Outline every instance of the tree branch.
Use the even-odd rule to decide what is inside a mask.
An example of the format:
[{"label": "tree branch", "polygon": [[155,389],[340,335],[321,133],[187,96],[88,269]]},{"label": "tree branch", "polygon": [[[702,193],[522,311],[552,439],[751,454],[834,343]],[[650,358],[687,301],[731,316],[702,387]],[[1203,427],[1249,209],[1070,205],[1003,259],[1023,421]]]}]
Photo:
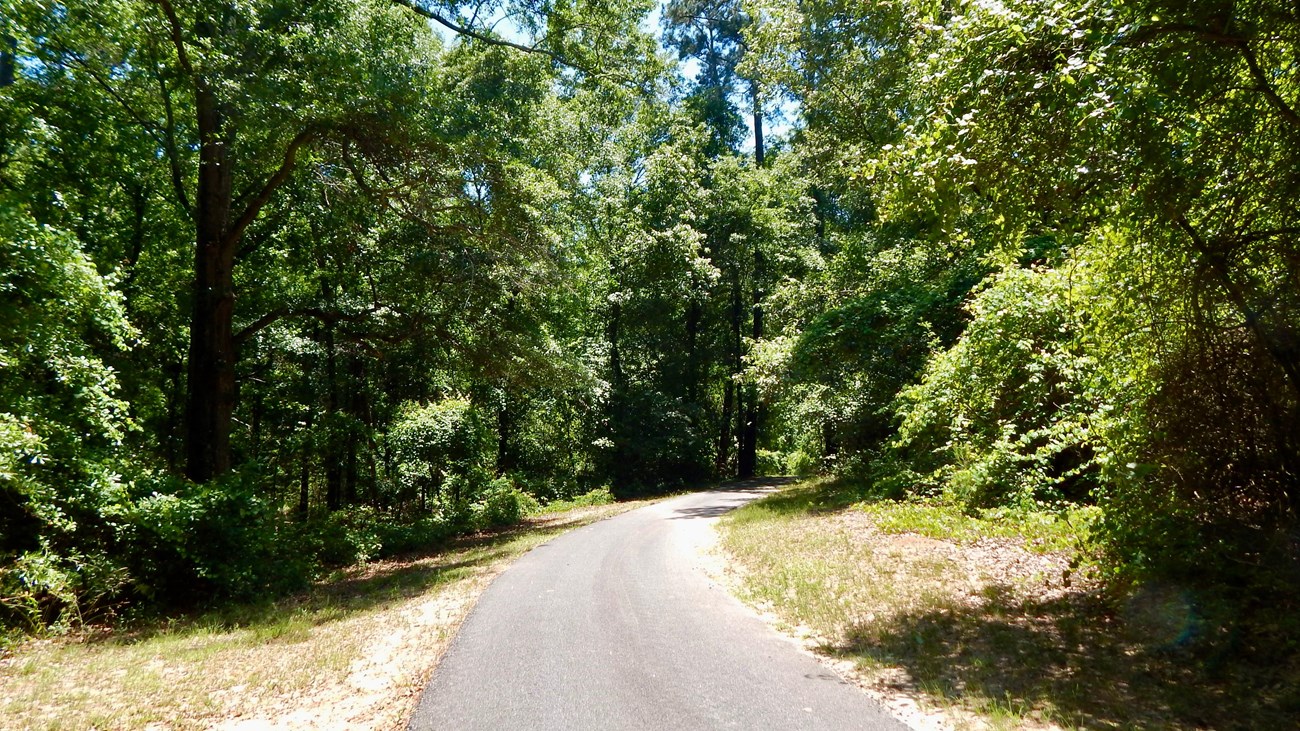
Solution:
[{"label": "tree branch", "polygon": [[281,165],[262,187],[253,199],[249,201],[241,215],[225,234],[227,242],[238,241],[242,234],[257,216],[277,189],[286,182],[295,167],[297,153],[304,146],[317,139],[320,133],[316,128],[308,128],[298,133],[286,147]]},{"label": "tree branch", "polygon": [[469,27],[463,26],[412,0],[392,0],[397,4],[410,10],[451,30],[456,33],[491,45],[509,48],[527,53],[543,55],[562,65],[592,76],[596,75],[589,69],[555,52],[537,45],[529,46],[494,37]]},{"label": "tree branch", "polygon": [[170,0],[155,0],[162,10],[168,22],[172,42],[177,52],[178,60],[183,70],[193,77],[194,70],[188,55],[183,38],[182,29],[178,17]]},{"label": "tree branch", "polygon": [[1300,114],[1285,101],[1271,85],[1255,54],[1248,41],[1243,39],[1239,44],[1240,49],[1249,70],[1258,85],[1259,89],[1287,122],[1293,126],[1300,128]]},{"label": "tree branch", "polygon": [[1180,213],[1175,216],[1174,222],[1191,240],[1196,251],[1206,258],[1206,263],[1224,288],[1230,301],[1244,319],[1244,324],[1283,371],[1294,391],[1300,395],[1300,367],[1295,356],[1294,347],[1282,342],[1262,323],[1260,314],[1247,301],[1248,294],[1239,283],[1232,278],[1226,258],[1199,234],[1184,214]]},{"label": "tree branch", "polygon": [[282,319],[305,317],[310,317],[329,324],[340,322],[361,323],[384,307],[377,304],[361,311],[350,313],[311,307],[294,309],[280,308],[267,313],[232,336],[236,346],[241,345],[257,333]]},{"label": "tree branch", "polygon": [[161,72],[157,76],[164,105],[166,124],[163,131],[165,144],[164,148],[168,157],[171,176],[171,182],[179,203],[184,210],[193,218],[195,213],[185,189],[183,177],[180,167],[179,157],[175,142],[175,122],[171,96]]},{"label": "tree branch", "polygon": [[1179,34],[1194,35],[1200,39],[1223,46],[1233,47],[1239,49],[1246,63],[1252,77],[1258,86],[1256,90],[1263,94],[1289,124],[1300,128],[1300,114],[1282,98],[1270,83],[1267,76],[1250,44],[1260,38],[1226,33],[1211,29],[1189,24],[1162,24],[1140,28],[1131,37],[1132,44],[1139,45],[1160,36]]}]

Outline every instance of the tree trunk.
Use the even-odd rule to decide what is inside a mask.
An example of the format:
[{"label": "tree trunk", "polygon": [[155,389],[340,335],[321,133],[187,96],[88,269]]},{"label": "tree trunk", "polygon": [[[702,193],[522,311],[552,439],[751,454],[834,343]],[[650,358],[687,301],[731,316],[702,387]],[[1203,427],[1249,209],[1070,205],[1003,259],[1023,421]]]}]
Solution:
[{"label": "tree trunk", "polygon": [[[738,478],[746,479],[755,476],[757,463],[757,446],[762,417],[762,409],[756,387],[752,384],[741,387],[742,419],[737,467]],[[763,332],[761,280],[763,276],[764,261],[762,253],[756,246],[754,253],[754,261],[752,291],[752,334],[755,344],[761,339]],[[756,167],[762,168],[765,163],[762,105],[758,81],[750,81],[750,92],[752,105]]]},{"label": "tree trunk", "polygon": [[305,522],[309,518],[310,478],[310,462],[311,444],[310,435],[312,419],[309,411],[304,429],[305,433],[302,447],[299,486],[299,499],[297,511],[298,517],[301,522]]},{"label": "tree trunk", "polygon": [[685,324],[687,343],[687,351],[685,381],[685,394],[688,405],[694,406],[700,401],[700,374],[698,338],[702,313],[702,308],[699,300],[692,296],[686,312]]},{"label": "tree trunk", "polygon": [[227,234],[233,198],[233,176],[228,153],[230,141],[223,132],[223,116],[214,93],[203,83],[199,83],[196,92],[197,119],[200,142],[200,160],[195,214],[197,231],[188,371],[188,390],[186,423],[187,477],[194,482],[205,482],[228,471],[231,466],[230,436],[232,415],[236,399],[235,352],[232,330],[234,298],[233,285],[233,267],[235,244]]},{"label": "tree trunk", "polygon": [[[745,405],[744,428],[741,437],[741,449],[738,461],[738,476],[743,479],[755,476],[757,463],[757,445],[764,415],[764,411],[755,385],[747,384],[744,388],[745,393],[744,400]],[[754,263],[752,297],[752,336],[755,343],[762,339],[763,333],[763,294],[761,283],[764,274],[765,260],[760,249],[756,249],[754,255]]]},{"label": "tree trunk", "polygon": [[[746,478],[754,476],[757,464],[756,457],[757,445],[764,415],[764,409],[755,385],[750,384],[745,386],[745,416],[744,431],[741,438],[741,454],[739,460],[739,477]],[[761,251],[756,249],[754,253],[754,264],[752,294],[752,337],[756,344],[763,336],[764,331],[762,302],[764,294],[761,285],[765,268],[765,259]]]},{"label": "tree trunk", "polygon": [[[731,304],[729,314],[730,325],[729,372],[724,388],[724,397],[718,453],[716,464],[719,478],[724,477],[729,466],[730,452],[733,440],[732,427],[733,419],[739,421],[743,413],[742,409],[738,408],[739,390],[732,377],[741,371],[742,324],[741,285],[739,267],[733,266],[731,272]],[[741,425],[737,423],[735,434],[742,434]]]},{"label": "tree trunk", "polygon": [[[360,502],[361,492],[359,488],[360,468],[358,452],[361,440],[357,424],[366,424],[367,403],[366,374],[364,360],[354,353],[348,356],[349,390],[348,408],[349,420],[347,436],[347,450],[345,480],[346,487],[345,499],[348,504],[356,504]],[[367,427],[365,433],[370,434]]]},{"label": "tree trunk", "polygon": [[[327,323],[324,329],[326,360],[325,422],[326,431],[326,448],[324,456],[326,480],[326,509],[333,513],[342,507],[343,486],[343,474],[341,460],[341,432],[338,406],[337,359],[333,323]],[[326,285],[326,299],[332,303],[332,297],[328,285]]]},{"label": "tree trunk", "polygon": [[607,328],[607,337],[610,351],[609,362],[611,382],[608,417],[609,437],[613,443],[612,472],[615,478],[616,488],[628,477],[628,464],[624,456],[625,447],[623,433],[624,416],[622,412],[625,385],[620,353],[621,319],[621,304],[616,301],[611,303]]},{"label": "tree trunk", "polygon": [[838,454],[839,448],[835,426],[829,419],[825,419],[822,423],[823,458],[833,458]]},{"label": "tree trunk", "polygon": [[165,457],[169,470],[175,472],[179,470],[179,465],[182,442],[181,406],[185,398],[185,388],[183,376],[185,372],[185,366],[183,362],[177,361],[166,366],[165,370],[171,381],[170,388],[167,393],[167,425],[164,446]]},{"label": "tree trunk", "polygon": [[497,430],[498,442],[497,447],[496,470],[498,476],[505,475],[516,467],[511,446],[512,434],[514,426],[514,417],[511,407],[511,400],[503,385],[502,399],[497,414]]},{"label": "tree trunk", "polygon": [[720,431],[715,463],[715,474],[720,480],[727,476],[730,458],[731,428],[733,418],[734,400],[734,384],[729,378],[724,385],[724,393],[722,410],[720,422]]},{"label": "tree trunk", "polygon": [[612,380],[612,385],[616,395],[621,391],[624,382],[619,348],[621,305],[616,302],[611,305],[609,322],[607,328],[610,351],[610,365]]}]

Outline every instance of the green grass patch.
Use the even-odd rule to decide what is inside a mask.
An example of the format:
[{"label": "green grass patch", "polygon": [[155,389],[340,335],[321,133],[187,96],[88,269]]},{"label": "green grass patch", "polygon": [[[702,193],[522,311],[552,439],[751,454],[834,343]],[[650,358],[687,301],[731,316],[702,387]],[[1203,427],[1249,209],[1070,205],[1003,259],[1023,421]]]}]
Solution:
[{"label": "green grass patch", "polygon": [[884,500],[865,501],[854,504],[854,508],[870,516],[881,531],[894,534],[912,532],[931,538],[959,543],[972,543],[985,538],[1015,539],[1022,542],[1025,548],[1036,552],[1075,551],[1087,544],[1090,529],[1100,517],[1100,509],[1094,506],[1073,506],[1055,510],[1049,509],[1031,510],[1012,508],[983,509],[973,515],[965,512],[958,506],[938,500],[919,499],[902,501]]}]

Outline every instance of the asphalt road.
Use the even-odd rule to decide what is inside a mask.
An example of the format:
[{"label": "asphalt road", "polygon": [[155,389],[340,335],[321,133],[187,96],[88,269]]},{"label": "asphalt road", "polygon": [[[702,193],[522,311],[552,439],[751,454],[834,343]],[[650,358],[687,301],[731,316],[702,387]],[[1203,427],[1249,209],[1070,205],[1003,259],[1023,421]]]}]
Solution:
[{"label": "asphalt road", "polygon": [[756,485],[680,496],[570,532],[526,554],[494,581],[470,614],[424,692],[408,728],[456,730],[703,729],[863,729],[898,731],[906,729],[860,691],[779,635],[707,576],[701,548],[707,544],[713,518],[762,495],[767,488]]}]

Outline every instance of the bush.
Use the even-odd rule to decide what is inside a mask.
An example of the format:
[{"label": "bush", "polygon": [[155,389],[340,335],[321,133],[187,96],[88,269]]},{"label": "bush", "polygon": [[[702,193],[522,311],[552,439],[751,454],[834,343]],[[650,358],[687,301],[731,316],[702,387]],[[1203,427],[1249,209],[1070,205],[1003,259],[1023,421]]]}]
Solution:
[{"label": "bush", "polygon": [[62,631],[81,624],[85,615],[107,608],[115,601],[126,582],[126,570],[103,555],[87,556],[77,552],[61,555],[54,553],[46,543],[39,551],[25,553],[7,566],[0,568],[0,626],[14,626],[36,634],[49,630]]},{"label": "bush", "polygon": [[199,597],[224,598],[249,598],[267,591],[282,591],[304,585],[314,575],[316,558],[295,544],[294,535],[275,508],[257,494],[252,480],[242,480],[237,473],[217,481],[199,485],[168,477],[153,479],[143,487],[152,491],[129,508],[120,536],[135,590],[147,598],[170,603],[188,603]]},{"label": "bush", "polygon": [[814,475],[819,473],[821,467],[817,458],[802,450],[796,450],[786,455],[785,473],[805,477]]},{"label": "bush", "polygon": [[380,545],[380,555],[385,557],[418,550],[423,550],[443,543],[460,532],[457,527],[435,517],[429,516],[410,523],[381,522],[375,526]]},{"label": "bush", "polygon": [[767,450],[757,450],[756,474],[760,476],[778,476],[787,474],[788,457],[785,453]]},{"label": "bush", "polygon": [[476,528],[496,527],[517,524],[527,515],[538,510],[539,505],[536,499],[520,490],[508,478],[499,478],[489,484],[473,507],[473,522]]},{"label": "bush", "polygon": [[950,348],[933,353],[919,383],[901,391],[899,414],[902,420],[895,446],[917,472],[932,472],[925,481],[942,484],[949,498],[969,508],[1033,504],[1041,500],[1085,500],[1096,481],[1096,453],[1089,429],[1100,406],[1100,397],[1087,387],[1095,362],[1077,352],[1075,332],[1082,327],[1072,305],[1082,286],[1075,280],[1080,270],[1011,266],[987,278],[985,286],[966,307],[972,319],[959,339]]}]

